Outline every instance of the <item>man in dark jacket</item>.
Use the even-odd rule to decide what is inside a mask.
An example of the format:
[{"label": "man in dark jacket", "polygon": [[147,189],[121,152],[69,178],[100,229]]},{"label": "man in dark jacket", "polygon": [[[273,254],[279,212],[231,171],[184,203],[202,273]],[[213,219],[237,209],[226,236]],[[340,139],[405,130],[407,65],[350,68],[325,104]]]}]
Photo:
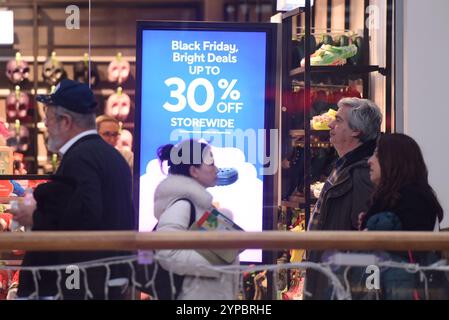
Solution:
[{"label": "man in dark jacket", "polygon": [[[63,158],[53,180],[36,188],[33,199],[21,204],[15,214],[15,219],[23,225],[31,226],[33,230],[131,230],[135,228],[135,220],[131,192],[131,172],[126,162],[117,150],[105,142],[96,132],[95,113],[96,103],[92,92],[87,85],[70,80],[63,80],[53,94],[46,96],[38,96],[37,100],[46,104],[46,123],[48,134],[48,150],[57,153]],[[64,299],[84,299],[89,291],[93,294],[88,298],[104,299],[108,280],[124,276],[124,270],[113,266],[108,274],[106,268],[87,269],[88,291],[85,287],[84,275],[81,271],[81,288],[70,290],[65,285],[66,272],[62,272],[61,288]],[[123,252],[80,252],[67,251],[58,253],[26,252],[23,265],[27,266],[69,264],[75,265],[80,262],[94,260],[124,254]],[[56,273],[44,272],[39,283],[38,296],[54,296],[61,293],[56,286]],[[36,292],[35,284],[31,272],[20,272],[18,296],[27,296]],[[121,298],[120,294],[116,295],[110,293],[109,298]]]},{"label": "man in dark jacket", "polygon": [[[376,140],[380,132],[382,117],[380,110],[374,103],[366,99],[352,98],[344,98],[338,104],[339,108],[334,121],[329,124],[330,129],[330,141],[335,148],[339,156],[334,169],[326,181],[309,222],[308,230],[328,231],[347,230],[358,230],[358,217],[361,212],[365,212],[368,208],[373,186],[370,180],[367,160],[374,152],[376,145]],[[306,275],[306,286],[305,299],[332,299],[332,288],[326,276],[316,271],[308,269]],[[315,251],[309,251],[307,255],[310,262],[320,262],[324,261],[323,252]]]}]

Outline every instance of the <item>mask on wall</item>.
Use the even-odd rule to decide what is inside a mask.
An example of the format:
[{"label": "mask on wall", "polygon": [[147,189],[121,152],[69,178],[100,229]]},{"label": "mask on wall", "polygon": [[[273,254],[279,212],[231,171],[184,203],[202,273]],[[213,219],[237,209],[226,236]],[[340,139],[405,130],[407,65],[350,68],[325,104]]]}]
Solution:
[{"label": "mask on wall", "polygon": [[[85,54],[84,59],[83,61],[80,61],[75,64],[74,69],[74,80],[83,83],[89,83],[89,58],[87,54]],[[97,67],[95,64],[91,63],[91,70],[90,75],[91,73],[90,83],[91,87],[95,87],[98,83],[100,79],[99,80],[99,75]]]},{"label": "mask on wall", "polygon": [[27,152],[29,147],[30,138],[29,131],[25,126],[21,125],[19,120],[15,120],[17,121],[14,124],[10,124],[8,129],[9,131],[9,137],[7,140],[7,146],[13,147],[13,151],[22,152]]},{"label": "mask on wall", "polygon": [[132,136],[131,132],[125,129],[123,130],[122,130],[117,143],[117,148],[120,150],[125,150],[132,151],[133,136]]},{"label": "mask on wall", "polygon": [[120,121],[125,121],[128,116],[130,111],[131,105],[131,99],[127,94],[123,92],[121,87],[119,87],[116,93],[112,94],[108,99],[106,103],[105,112],[106,115],[116,118]]},{"label": "mask on wall", "polygon": [[30,69],[27,62],[23,60],[20,53],[16,53],[16,58],[11,60],[7,63],[6,71],[6,75],[10,82],[14,84],[19,84],[27,80],[28,80],[29,76]]},{"label": "mask on wall", "polygon": [[108,80],[111,82],[116,82],[120,84],[124,82],[128,79],[130,72],[130,66],[129,62],[123,59],[121,53],[118,53],[115,59],[111,62],[110,63],[108,67]]},{"label": "mask on wall", "polygon": [[43,70],[43,77],[46,83],[50,85],[50,86],[55,85],[56,85],[63,79],[67,77],[65,70],[63,69],[63,65],[56,59],[56,55],[54,51],[51,56],[47,60],[44,65]]},{"label": "mask on wall", "polygon": [[25,118],[28,114],[28,110],[30,105],[30,101],[29,97],[26,93],[22,92],[18,86],[16,86],[15,92],[10,93],[7,97],[6,101],[7,111],[7,116],[9,120],[14,120],[19,118],[21,119]]}]

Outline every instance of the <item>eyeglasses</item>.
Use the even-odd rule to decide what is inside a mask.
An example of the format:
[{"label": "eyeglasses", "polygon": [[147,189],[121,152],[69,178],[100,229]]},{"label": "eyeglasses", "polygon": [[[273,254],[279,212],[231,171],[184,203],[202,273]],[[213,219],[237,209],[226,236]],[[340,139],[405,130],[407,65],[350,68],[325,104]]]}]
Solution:
[{"label": "eyeglasses", "polygon": [[110,137],[116,138],[117,137],[120,135],[119,132],[105,131],[104,132],[100,132],[100,134],[101,136]]}]

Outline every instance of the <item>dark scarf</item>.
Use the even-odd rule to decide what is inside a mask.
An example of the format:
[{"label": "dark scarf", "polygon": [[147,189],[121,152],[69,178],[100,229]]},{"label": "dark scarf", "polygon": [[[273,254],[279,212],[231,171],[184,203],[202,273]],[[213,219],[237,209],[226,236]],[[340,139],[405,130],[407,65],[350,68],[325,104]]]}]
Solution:
[{"label": "dark scarf", "polygon": [[336,169],[339,171],[363,159],[371,157],[373,154],[377,144],[376,140],[369,140],[336,161]]}]

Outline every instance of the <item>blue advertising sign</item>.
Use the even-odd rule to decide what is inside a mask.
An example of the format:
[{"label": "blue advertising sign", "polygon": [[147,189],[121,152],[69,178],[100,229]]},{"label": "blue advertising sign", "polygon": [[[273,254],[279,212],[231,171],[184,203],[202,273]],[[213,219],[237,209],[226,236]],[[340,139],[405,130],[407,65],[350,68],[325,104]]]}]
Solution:
[{"label": "blue advertising sign", "polygon": [[[219,170],[217,187],[207,189],[213,196],[215,206],[233,211],[233,220],[246,231],[260,231],[264,229],[264,184],[267,180],[265,176],[276,173],[266,169],[274,166],[268,159],[276,157],[275,153],[269,157],[266,142],[271,139],[269,135],[273,120],[266,118],[275,113],[272,99],[267,97],[274,90],[270,86],[273,75],[269,70],[272,57],[267,49],[273,39],[270,24],[246,25],[229,24],[183,23],[148,23],[138,32],[138,89],[136,121],[138,135],[136,148],[139,154],[137,158],[139,225],[140,230],[151,230],[157,222],[153,214],[153,196],[155,188],[166,176],[167,168],[161,169],[156,152],[159,146],[169,143],[176,144],[186,139],[203,139],[211,145],[215,163]],[[242,261],[262,262],[261,250],[247,250],[240,255]]]}]

